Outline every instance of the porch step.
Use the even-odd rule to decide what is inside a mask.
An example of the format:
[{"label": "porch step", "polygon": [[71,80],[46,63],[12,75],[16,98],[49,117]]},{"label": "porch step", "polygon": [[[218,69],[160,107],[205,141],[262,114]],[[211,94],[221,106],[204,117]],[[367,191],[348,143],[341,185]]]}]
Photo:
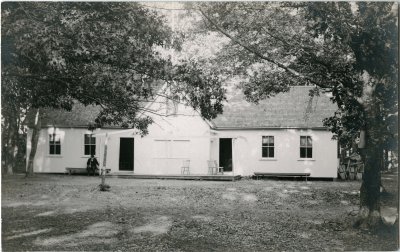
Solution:
[{"label": "porch step", "polygon": [[165,179],[186,180],[199,180],[220,181],[233,181],[240,180],[242,176],[238,175],[185,175],[153,175],[137,174],[129,173],[131,174],[123,173],[125,174],[119,173],[113,173],[107,176],[122,178],[133,179]]}]

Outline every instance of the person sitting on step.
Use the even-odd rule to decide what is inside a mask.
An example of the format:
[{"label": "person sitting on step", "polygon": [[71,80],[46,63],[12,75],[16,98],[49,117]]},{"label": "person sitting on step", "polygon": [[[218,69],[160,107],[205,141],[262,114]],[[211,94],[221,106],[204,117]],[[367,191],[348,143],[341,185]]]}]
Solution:
[{"label": "person sitting on step", "polygon": [[87,172],[89,176],[92,172],[93,174],[94,177],[97,170],[98,172],[98,168],[99,164],[97,160],[94,156],[93,153],[89,159],[88,158],[87,165]]}]

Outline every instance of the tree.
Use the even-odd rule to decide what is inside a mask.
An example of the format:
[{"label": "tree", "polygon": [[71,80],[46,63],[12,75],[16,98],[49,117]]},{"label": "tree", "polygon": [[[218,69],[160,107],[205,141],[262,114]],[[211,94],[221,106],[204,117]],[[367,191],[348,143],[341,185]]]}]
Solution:
[{"label": "tree", "polygon": [[140,112],[158,113],[147,109],[143,104],[153,99],[159,90],[160,82],[166,83],[174,95],[173,99],[186,103],[199,110],[204,118],[212,118],[222,111],[221,103],[224,98],[224,92],[216,75],[205,73],[192,62],[179,62],[175,65],[167,58],[163,58],[157,49],[174,46],[173,34],[169,28],[163,24],[163,18],[137,3],[95,3],[83,2],[79,3],[45,2],[7,2],[2,5],[2,79],[2,98],[20,109],[4,106],[2,116],[8,125],[3,137],[12,139],[9,135],[16,126],[14,117],[23,118],[27,110],[34,111],[37,117],[32,137],[32,147],[28,165],[28,174],[33,173],[33,161],[35,154],[40,126],[41,108],[48,107],[70,110],[76,101],[86,105],[93,104],[101,107],[101,111],[95,122],[95,127],[101,127],[104,123],[136,128],[146,135],[148,125],[152,122],[150,117],[137,117]]},{"label": "tree", "polygon": [[360,217],[358,224],[368,227],[376,226],[380,221],[380,166],[384,148],[396,142],[397,132],[397,93],[398,45],[397,4],[393,3],[336,2],[276,3],[215,3],[189,4],[186,8],[195,10],[203,16],[203,23],[199,23],[200,30],[205,29],[218,32],[230,40],[215,60],[224,73],[240,75],[242,79],[242,88],[248,100],[256,102],[280,92],[285,92],[294,84],[311,85],[315,86],[310,95],[317,95],[321,92],[332,92],[332,101],[338,105],[338,110],[332,117],[325,119],[324,124],[329,127],[342,144],[349,144],[356,134],[361,131],[366,132],[366,147],[362,151],[365,168],[360,194]]},{"label": "tree", "polygon": [[22,163],[18,160],[24,160],[24,154],[26,143],[24,136],[26,132],[25,123],[25,117],[21,117],[20,115],[24,114],[27,108],[24,97],[24,93],[19,92],[17,85],[13,80],[3,80],[1,89],[2,105],[1,111],[3,119],[1,123],[2,131],[2,166],[3,168],[2,173],[12,174],[16,167],[20,167]]}]

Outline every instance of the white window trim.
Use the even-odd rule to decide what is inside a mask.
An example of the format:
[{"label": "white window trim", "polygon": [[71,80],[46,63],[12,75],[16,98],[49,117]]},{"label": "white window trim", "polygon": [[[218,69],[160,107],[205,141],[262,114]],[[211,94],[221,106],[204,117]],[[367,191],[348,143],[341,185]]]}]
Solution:
[{"label": "white window trim", "polygon": [[63,147],[63,140],[60,133],[55,133],[54,135],[59,135],[60,137],[60,154],[50,154],[50,135],[53,135],[51,134],[47,132],[47,156],[50,157],[55,157],[57,158],[62,157],[63,150],[62,145]]},{"label": "white window trim", "polygon": [[[275,143],[276,137],[275,135],[270,135],[272,134],[268,135],[264,134],[262,135],[261,136],[261,144],[260,161],[276,161],[277,159],[277,155]],[[270,146],[274,148],[274,157],[263,157],[262,154],[263,145],[262,141],[263,137],[273,137],[274,141],[274,146]],[[265,147],[267,147],[266,145]]]},{"label": "white window trim", "polygon": [[157,138],[153,139],[153,151],[155,148],[154,144],[158,141],[164,141],[169,143],[167,146],[167,156],[165,157],[157,157],[155,151],[152,158],[155,159],[190,159],[191,154],[189,151],[188,157],[182,158],[184,157],[172,157],[172,154],[171,143],[176,142],[188,142],[190,145],[191,141],[190,139],[168,139]]},{"label": "white window trim", "polygon": [[[312,135],[310,134],[301,134],[300,136],[299,134],[298,148],[299,158],[296,160],[301,161],[315,161],[314,144],[314,140]],[[301,144],[301,137],[310,137],[312,142],[312,147],[311,145],[312,151],[312,157],[310,158],[305,157],[305,158],[300,157],[300,148],[302,147]]]},{"label": "white window trim", "polygon": [[[88,134],[95,134],[89,131],[86,132],[82,133],[81,138],[81,149],[82,157],[87,158],[88,158],[92,155],[85,155],[85,135]],[[96,138],[96,145],[95,143],[96,149],[96,154],[93,156],[97,157],[98,155],[98,145],[97,136],[93,136]]]}]

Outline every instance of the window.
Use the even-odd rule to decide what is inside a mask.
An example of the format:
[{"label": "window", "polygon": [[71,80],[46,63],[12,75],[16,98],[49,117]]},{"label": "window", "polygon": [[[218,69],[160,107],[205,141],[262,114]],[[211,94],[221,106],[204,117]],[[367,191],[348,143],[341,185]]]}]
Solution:
[{"label": "window", "polygon": [[172,144],[171,149],[171,157],[174,158],[189,158],[190,142],[189,140],[174,140],[170,143]]},{"label": "window", "polygon": [[185,158],[189,158],[190,145],[190,141],[188,140],[155,140],[153,149],[153,153],[155,158],[169,158],[176,159]]},{"label": "window", "polygon": [[262,136],[262,158],[273,158],[274,156],[274,136]]},{"label": "window", "polygon": [[84,155],[96,155],[96,137],[95,137],[91,134],[85,134],[84,137]]},{"label": "window", "polygon": [[311,136],[300,136],[300,158],[312,158],[312,141]]},{"label": "window", "polygon": [[49,154],[52,155],[61,155],[61,146],[60,135],[58,134],[50,134],[49,137]]}]

